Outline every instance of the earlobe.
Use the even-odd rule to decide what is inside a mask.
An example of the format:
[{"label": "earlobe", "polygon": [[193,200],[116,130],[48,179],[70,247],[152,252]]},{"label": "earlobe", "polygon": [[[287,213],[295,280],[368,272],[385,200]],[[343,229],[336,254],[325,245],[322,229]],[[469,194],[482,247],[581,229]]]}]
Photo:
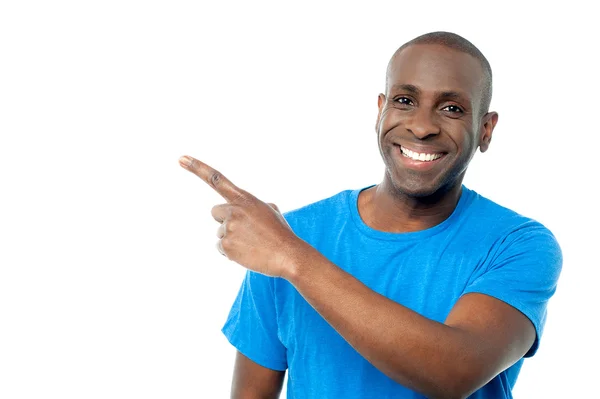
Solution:
[{"label": "earlobe", "polygon": [[495,112],[489,112],[482,118],[481,133],[479,145],[480,152],[484,153],[488,149],[492,139],[492,134],[498,120],[498,114]]},{"label": "earlobe", "polygon": [[482,153],[486,152],[489,147],[491,141],[491,137],[490,139],[484,141],[483,139],[479,145],[479,149],[481,153]]}]

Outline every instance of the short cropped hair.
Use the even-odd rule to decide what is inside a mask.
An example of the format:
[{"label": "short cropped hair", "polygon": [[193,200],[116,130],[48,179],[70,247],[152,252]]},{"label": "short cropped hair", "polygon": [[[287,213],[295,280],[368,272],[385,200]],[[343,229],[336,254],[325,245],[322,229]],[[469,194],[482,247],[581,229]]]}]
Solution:
[{"label": "short cropped hair", "polygon": [[386,90],[387,92],[388,79],[392,62],[397,54],[398,54],[404,49],[412,45],[421,44],[435,44],[440,45],[462,52],[466,53],[476,58],[481,64],[484,74],[484,84],[481,102],[481,113],[484,114],[489,111],[492,95],[492,69],[487,59],[479,49],[469,41],[461,36],[450,32],[438,31],[425,34],[417,37],[402,45],[393,55],[388,66],[386,77]]}]

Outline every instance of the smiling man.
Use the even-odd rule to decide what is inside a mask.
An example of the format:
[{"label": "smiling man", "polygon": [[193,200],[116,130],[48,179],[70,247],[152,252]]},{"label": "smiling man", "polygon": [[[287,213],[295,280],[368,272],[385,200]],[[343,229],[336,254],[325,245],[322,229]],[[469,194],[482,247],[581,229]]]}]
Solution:
[{"label": "smiling man", "polygon": [[382,183],[345,192],[282,215],[274,205],[266,204],[238,187],[214,169],[188,156],[179,159],[182,166],[199,176],[228,201],[213,208],[212,215],[220,224],[217,232],[219,252],[249,269],[222,332],[238,350],[231,398],[279,398],[286,369],[288,373],[288,398],[509,398],[524,359],[537,352],[546,316],[547,303],[555,290],[562,263],[560,248],[551,232],[541,224],[486,199],[461,184],[470,161],[477,150],[487,151],[499,115],[489,111],[492,86],[491,66],[477,48],[462,37],[445,31],[423,35],[403,45],[393,56],[387,70],[386,93],[378,96],[379,111],[376,125],[378,146],[386,168]]}]

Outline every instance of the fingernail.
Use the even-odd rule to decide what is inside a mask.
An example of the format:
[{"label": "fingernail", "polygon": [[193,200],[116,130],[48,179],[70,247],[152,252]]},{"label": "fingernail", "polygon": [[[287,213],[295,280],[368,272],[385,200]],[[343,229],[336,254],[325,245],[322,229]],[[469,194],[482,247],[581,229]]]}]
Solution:
[{"label": "fingernail", "polygon": [[179,163],[182,165],[186,166],[190,166],[192,162],[192,160],[187,156],[183,156],[179,158]]}]

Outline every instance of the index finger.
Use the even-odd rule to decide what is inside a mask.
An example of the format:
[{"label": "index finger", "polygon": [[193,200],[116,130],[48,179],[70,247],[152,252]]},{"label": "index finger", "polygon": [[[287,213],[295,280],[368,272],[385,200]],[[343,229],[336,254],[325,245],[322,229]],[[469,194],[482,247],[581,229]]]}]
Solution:
[{"label": "index finger", "polygon": [[179,162],[182,167],[198,176],[210,186],[225,199],[229,203],[235,202],[242,198],[246,198],[246,192],[238,187],[217,170],[202,162],[188,155],[180,157]]}]

